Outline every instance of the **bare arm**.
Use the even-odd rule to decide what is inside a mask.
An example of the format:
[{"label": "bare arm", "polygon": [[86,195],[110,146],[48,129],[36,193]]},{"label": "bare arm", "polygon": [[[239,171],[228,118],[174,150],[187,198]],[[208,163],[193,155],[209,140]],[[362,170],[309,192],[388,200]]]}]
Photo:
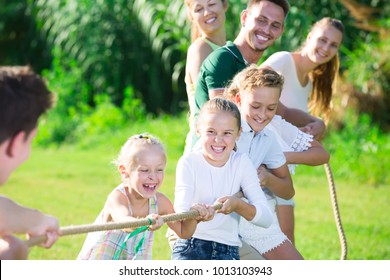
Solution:
[{"label": "bare arm", "polygon": [[110,216],[103,219],[107,222],[111,220],[115,222],[123,222],[135,220],[134,213],[132,213],[129,207],[129,205],[127,197],[122,193],[118,190],[114,190],[114,191],[110,193],[107,199],[105,207],[107,209],[106,213]]},{"label": "bare arm", "polygon": [[322,139],[326,129],[325,124],[322,120],[311,115],[301,110],[286,107],[283,103],[279,102],[276,113],[284,118],[284,119],[298,127],[303,131],[314,136],[315,139],[320,140]]},{"label": "bare arm", "polygon": [[[106,209],[106,216],[102,219],[107,222],[111,221],[118,222],[129,222],[134,221],[138,219],[138,217],[144,217],[145,214],[138,212],[135,205],[133,205],[133,212],[131,211],[129,206],[127,197],[123,193],[118,190],[114,190],[108,197],[105,207]],[[163,224],[163,220],[158,214],[152,213],[146,216],[151,220],[152,224],[148,229],[152,231],[159,229]],[[126,232],[131,232],[135,230],[134,228],[121,229]]]},{"label": "bare arm", "polygon": [[206,43],[202,40],[198,39],[188,48],[186,62],[186,71],[190,78],[191,83],[196,84],[199,72],[202,64],[206,57],[212,52],[212,48]]},{"label": "bare arm", "polygon": [[19,233],[24,233],[32,237],[32,236],[47,235],[47,239],[45,243],[41,244],[41,246],[49,248],[58,239],[59,233],[59,224],[57,219],[51,216],[34,209],[22,206],[18,204],[6,197],[0,195],[0,234],[3,235]]},{"label": "bare arm", "polygon": [[6,236],[1,236],[0,241],[0,260],[26,260],[28,257],[28,247],[26,243],[22,240],[14,236],[8,235],[4,235]]},{"label": "bare arm", "polygon": [[222,88],[220,89],[215,89],[209,90],[209,98],[212,99],[218,97],[222,97],[224,93],[224,90],[226,89]]},{"label": "bare arm", "polygon": [[308,150],[300,152],[286,152],[284,153],[288,164],[303,164],[313,166],[324,164],[328,162],[329,162],[330,155],[318,141],[314,140],[311,142],[311,146]]},{"label": "bare arm", "polygon": [[260,181],[261,186],[265,186],[269,188],[273,193],[279,197],[286,199],[291,199],[295,194],[295,189],[294,191],[292,180],[287,164],[285,164],[280,167],[275,169],[267,169],[263,164],[257,170]]},{"label": "bare arm", "polygon": [[[108,197],[107,201],[105,206],[107,214],[103,219],[107,222],[111,220],[115,222],[129,222],[133,221],[138,220],[138,217],[144,217],[144,214],[138,211],[133,204],[133,213],[129,206],[127,197],[121,192],[115,189]],[[150,220],[151,224],[149,227],[149,230],[152,231],[158,230],[163,224],[164,222],[162,218],[159,214],[151,213],[145,217]],[[129,228],[127,229],[121,229],[126,232],[131,232],[135,230],[134,228]]]}]

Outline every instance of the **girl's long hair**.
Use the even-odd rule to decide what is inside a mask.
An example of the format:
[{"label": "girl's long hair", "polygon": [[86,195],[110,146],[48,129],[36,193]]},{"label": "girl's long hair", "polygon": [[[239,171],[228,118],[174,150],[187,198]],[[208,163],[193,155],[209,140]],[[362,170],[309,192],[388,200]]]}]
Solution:
[{"label": "girl's long hair", "polygon": [[[313,87],[309,102],[309,110],[312,114],[317,115],[322,115],[326,121],[329,119],[333,90],[338,76],[339,66],[339,57],[338,52],[331,60],[324,64],[321,64],[308,74],[313,83]],[[337,29],[344,35],[344,26],[341,21],[333,18],[325,17],[315,23],[312,27],[310,32],[321,26],[326,25],[330,25]]]}]

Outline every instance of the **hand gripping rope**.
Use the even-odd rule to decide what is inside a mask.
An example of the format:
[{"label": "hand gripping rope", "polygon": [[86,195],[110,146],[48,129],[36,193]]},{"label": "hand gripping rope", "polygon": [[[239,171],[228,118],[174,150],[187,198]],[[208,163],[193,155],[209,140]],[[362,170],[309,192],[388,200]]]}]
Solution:
[{"label": "hand gripping rope", "polygon": [[[137,228],[150,225],[150,219],[146,218],[142,218],[134,221],[125,222],[121,222],[115,223],[113,222],[101,224],[89,224],[74,226],[60,227],[60,236],[63,236],[80,234],[99,231],[104,231],[121,229],[130,228]],[[195,218],[199,216],[199,211],[195,210],[185,212],[181,213],[175,213],[164,215],[162,216],[164,223],[168,222],[172,222]],[[28,247],[36,246],[46,241],[46,235],[39,235],[41,236],[36,236],[24,241]],[[218,210],[222,208],[222,203],[217,203],[212,206],[214,210]]]},{"label": "hand gripping rope", "polygon": [[[98,231],[104,231],[128,228],[137,228],[150,225],[149,219],[145,218],[129,222],[109,223],[99,224],[89,224],[74,226],[60,227],[60,236],[81,234]],[[346,260],[348,250],[346,236],[342,226],[341,217],[338,205],[336,191],[333,174],[329,163],[326,163],[324,166],[328,181],[333,211],[341,246],[341,260]],[[194,210],[183,213],[175,213],[162,216],[164,223],[178,221],[199,217],[199,211]],[[47,237],[44,235],[33,237],[25,241],[26,245],[29,247],[35,246],[45,242],[46,238]],[[222,204],[219,203],[212,206],[214,210],[218,210],[222,208]],[[240,192],[235,195],[241,197],[242,193]]]}]

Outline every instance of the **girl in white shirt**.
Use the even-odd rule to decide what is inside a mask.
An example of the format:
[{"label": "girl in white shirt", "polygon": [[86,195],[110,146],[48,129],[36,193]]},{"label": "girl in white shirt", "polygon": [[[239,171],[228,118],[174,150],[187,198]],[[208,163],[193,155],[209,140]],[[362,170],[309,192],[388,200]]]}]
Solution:
[{"label": "girl in white shirt", "polygon": [[[177,239],[173,247],[172,260],[230,260],[239,259],[239,249],[241,242],[238,233],[239,216],[261,227],[269,227],[272,221],[271,213],[264,194],[259,187],[259,181],[256,170],[248,156],[234,151],[235,143],[241,132],[241,123],[240,112],[235,104],[223,98],[216,98],[209,101],[202,107],[197,124],[197,132],[201,149],[182,156],[177,164],[176,175],[175,199],[174,206],[176,212],[186,212],[193,203],[200,203],[211,205],[216,202],[223,203],[222,209],[216,211],[212,220],[198,224],[192,239]],[[248,199],[248,203],[234,195],[241,190]]]}]

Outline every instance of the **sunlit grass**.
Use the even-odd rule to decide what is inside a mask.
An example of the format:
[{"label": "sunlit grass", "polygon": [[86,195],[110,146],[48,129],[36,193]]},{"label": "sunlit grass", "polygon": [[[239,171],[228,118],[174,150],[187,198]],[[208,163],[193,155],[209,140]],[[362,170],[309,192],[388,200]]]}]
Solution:
[{"label": "sunlit grass", "polygon": [[[164,183],[160,190],[173,200],[175,177],[175,167],[183,149],[187,124],[184,117],[148,121],[144,123],[137,123],[114,133],[86,138],[76,146],[65,146],[57,148],[34,147],[30,159],[15,172],[8,183],[1,188],[1,193],[26,206],[37,208],[58,218],[62,226],[85,224],[92,223],[100,211],[109,192],[120,183],[118,174],[111,162],[116,156],[121,146],[128,137],[136,133],[149,132],[159,137],[166,146],[168,157],[168,164]],[[332,158],[331,163],[334,172],[339,206],[342,220],[348,243],[348,259],[390,259],[390,220],[387,215],[390,211],[390,186],[386,184],[372,186],[357,177],[345,179],[337,175],[337,169],[342,158]],[[340,259],[340,245],[332,210],[327,181],[323,166],[313,167],[298,166],[293,177],[296,190],[295,200],[296,204],[296,246],[306,259]],[[86,234],[62,237],[50,250],[35,247],[31,249],[30,259],[58,259],[62,260],[75,259],[84,241]],[[165,226],[156,232],[153,253],[154,259],[163,260],[170,258],[170,249],[165,235],[167,227]]]}]

